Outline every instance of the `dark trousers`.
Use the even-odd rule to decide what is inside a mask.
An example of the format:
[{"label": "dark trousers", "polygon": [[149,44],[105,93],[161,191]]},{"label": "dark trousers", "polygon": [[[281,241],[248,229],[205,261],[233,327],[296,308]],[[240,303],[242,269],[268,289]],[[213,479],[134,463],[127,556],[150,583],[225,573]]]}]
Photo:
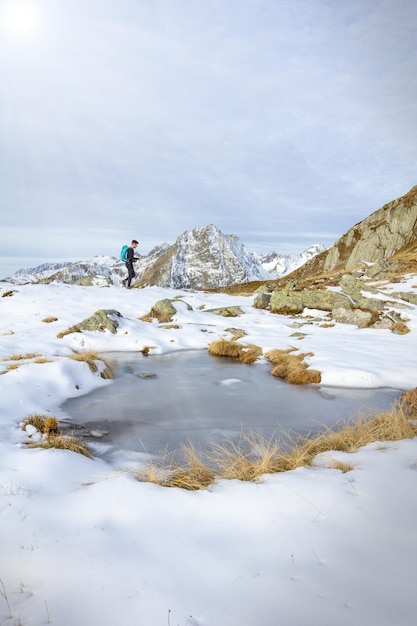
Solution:
[{"label": "dark trousers", "polygon": [[128,271],[127,286],[130,287],[132,279],[135,278],[135,272],[133,266],[133,262],[126,262],[126,264],[125,264]]}]

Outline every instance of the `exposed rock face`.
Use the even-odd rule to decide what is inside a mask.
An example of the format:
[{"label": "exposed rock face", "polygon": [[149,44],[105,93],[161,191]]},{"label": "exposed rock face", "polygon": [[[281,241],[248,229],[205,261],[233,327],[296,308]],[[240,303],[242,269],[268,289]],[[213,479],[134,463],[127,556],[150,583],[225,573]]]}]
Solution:
[{"label": "exposed rock face", "polygon": [[319,254],[293,273],[298,279],[338,270],[348,270],[368,264],[376,264],[375,267],[370,267],[365,271],[368,276],[380,275],[388,266],[384,263],[403,248],[417,240],[417,185],[405,195],[385,205],[351,228],[332,246],[326,251]]},{"label": "exposed rock face", "polygon": [[286,290],[280,290],[272,292],[270,303],[270,309],[272,313],[289,314],[295,314],[302,313],[305,308],[322,310],[330,312],[338,304],[346,304],[347,298],[341,294],[330,291],[320,290],[304,290],[300,291]]},{"label": "exposed rock face", "polygon": [[138,277],[134,284],[141,285],[148,284],[174,288],[197,289],[208,289],[255,280],[268,278],[269,274],[263,269],[257,256],[253,253],[247,250],[238,237],[234,235],[225,235],[213,225],[198,227],[184,233],[176,240],[175,244],[169,247],[161,254],[153,265],[142,272],[140,265],[137,269]]},{"label": "exposed rock face", "polygon": [[109,330],[111,333],[115,334],[119,325],[118,318],[122,317],[121,313],[113,309],[109,309],[105,310],[98,310],[91,317],[87,318],[75,326],[78,330],[101,331]]},{"label": "exposed rock face", "polygon": [[255,307],[269,310],[273,313],[288,315],[297,315],[302,313],[305,308],[330,312],[334,322],[353,324],[361,328],[370,327],[384,329],[392,329],[394,333],[399,328],[404,325],[401,316],[388,308],[393,305],[397,308],[409,308],[408,300],[414,300],[414,294],[400,292],[389,294],[363,283],[351,275],[345,274],[339,282],[340,291],[336,291],[317,289],[297,289],[296,281],[289,281],[284,289],[276,289],[271,292],[260,291],[255,299],[254,303]]}]

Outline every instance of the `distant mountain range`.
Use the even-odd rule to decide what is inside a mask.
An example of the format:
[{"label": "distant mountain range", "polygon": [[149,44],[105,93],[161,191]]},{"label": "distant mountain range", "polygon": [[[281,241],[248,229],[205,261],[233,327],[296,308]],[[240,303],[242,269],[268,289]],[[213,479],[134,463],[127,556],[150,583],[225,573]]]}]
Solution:
[{"label": "distant mountain range", "polygon": [[[324,246],[316,244],[294,257],[273,252],[261,257],[248,250],[236,235],[224,235],[214,224],[203,227],[197,227],[180,235],[172,245],[165,243],[157,247],[135,264],[137,277],[131,286],[157,285],[165,287],[192,289],[210,289],[257,280],[276,279],[298,268],[315,255],[325,250]],[[58,281],[70,284],[95,285],[119,284],[126,275],[126,267],[115,257],[98,256],[84,261],[49,264],[44,264],[34,268],[20,270],[6,280],[16,284],[31,283],[47,283]]]}]

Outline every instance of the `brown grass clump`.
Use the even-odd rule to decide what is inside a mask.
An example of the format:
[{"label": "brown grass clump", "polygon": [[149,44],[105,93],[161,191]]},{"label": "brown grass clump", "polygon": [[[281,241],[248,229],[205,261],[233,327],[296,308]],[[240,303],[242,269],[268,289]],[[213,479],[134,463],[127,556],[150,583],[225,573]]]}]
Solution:
[{"label": "brown grass clump", "polygon": [[225,339],[220,339],[209,344],[208,349],[210,355],[224,357],[229,357],[246,364],[250,364],[256,361],[262,354],[262,349],[258,346],[252,344],[244,345],[239,344],[235,341],[228,341]]},{"label": "brown grass clump", "polygon": [[8,290],[4,292],[3,291],[2,297],[8,297],[13,296],[16,291],[14,290]]},{"label": "brown grass clump", "polygon": [[291,354],[295,349],[291,348],[286,350],[282,350],[276,349],[269,352],[265,356],[274,366],[271,372],[272,375],[280,378],[292,384],[303,384],[320,383],[321,379],[321,375],[318,370],[310,369],[304,361],[305,358],[314,354],[312,353]]},{"label": "brown grass clump", "polygon": [[53,316],[49,316],[43,319],[42,318],[42,322],[48,323],[52,323],[53,322],[58,321],[58,318]]},{"label": "brown grass clump", "polygon": [[39,441],[30,441],[26,443],[27,447],[32,448],[43,448],[47,449],[52,448],[63,449],[75,452],[91,458],[93,458],[87,446],[81,442],[78,438],[66,436],[58,432],[58,419],[54,416],[46,416],[38,414],[31,414],[23,421],[22,428],[24,431],[27,425],[32,425],[44,437]]},{"label": "brown grass clump", "polygon": [[198,490],[206,487],[213,482],[215,476],[213,470],[207,466],[192,443],[188,442],[182,443],[180,452],[182,460],[178,460],[177,455],[165,452],[160,459],[150,462],[145,469],[137,475],[138,480],[149,482],[167,487],[175,487],[187,490]]},{"label": "brown grass clump", "polygon": [[[360,448],[374,441],[394,441],[417,436],[417,389],[405,393],[392,405],[391,409],[377,413],[373,417],[360,414],[355,418],[335,429],[328,428],[311,439],[303,437],[290,438],[283,444],[278,440],[265,438],[259,433],[244,435],[237,443],[230,440],[220,444],[213,444],[207,452],[197,451],[192,443],[188,442],[182,446],[182,463],[173,456],[167,454],[161,459],[154,462],[138,475],[138,479],[150,481],[163,486],[192,490],[205,488],[217,478],[255,481],[265,474],[290,471],[303,466],[310,466],[317,455],[331,451],[355,452]],[[350,471],[355,467],[351,463],[331,458],[330,467],[345,472]]]},{"label": "brown grass clump", "polygon": [[57,449],[66,450],[80,454],[89,458],[93,458],[87,446],[81,442],[78,438],[58,434],[47,438],[40,441],[27,444],[27,447],[32,448],[40,448],[49,449],[53,448]]},{"label": "brown grass clump", "polygon": [[41,356],[37,353],[14,353],[12,354],[11,354],[7,357],[3,357],[2,360],[5,361],[13,361],[28,360],[33,359]]},{"label": "brown grass clump", "polygon": [[89,366],[91,371],[95,374],[98,370],[97,361],[104,363],[105,368],[100,374],[101,377],[105,379],[113,379],[113,374],[112,369],[108,361],[102,357],[98,355],[98,353],[94,351],[87,351],[83,352],[76,352],[70,356],[73,360],[82,361],[86,362]]},{"label": "brown grass clump", "polygon": [[58,333],[57,336],[57,338],[62,338],[67,335],[70,334],[75,333],[79,333],[81,332],[80,328],[76,325],[72,326],[67,329]]}]

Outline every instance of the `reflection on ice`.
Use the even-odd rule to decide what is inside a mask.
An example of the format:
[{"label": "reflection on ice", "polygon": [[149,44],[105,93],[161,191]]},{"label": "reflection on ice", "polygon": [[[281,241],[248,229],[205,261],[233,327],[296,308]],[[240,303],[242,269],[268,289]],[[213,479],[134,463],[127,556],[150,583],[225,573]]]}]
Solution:
[{"label": "reflection on ice", "polygon": [[312,386],[303,387],[290,385],[272,376],[270,364],[258,362],[252,365],[245,365],[226,359],[212,357],[205,351],[191,351],[159,356],[145,357],[141,354],[117,353],[109,355],[115,366],[116,379],[109,385],[84,396],[67,400],[62,407],[71,422],[84,425],[86,432],[109,433],[99,439],[97,452],[122,450],[128,455],[134,451],[155,454],[165,449],[172,450],[178,448],[181,442],[189,439],[199,445],[221,441],[226,437],[238,438],[243,433],[259,431],[268,438],[284,431],[301,433],[316,432],[324,426],[345,420],[359,411],[388,407],[400,393],[395,389],[353,389]]}]

